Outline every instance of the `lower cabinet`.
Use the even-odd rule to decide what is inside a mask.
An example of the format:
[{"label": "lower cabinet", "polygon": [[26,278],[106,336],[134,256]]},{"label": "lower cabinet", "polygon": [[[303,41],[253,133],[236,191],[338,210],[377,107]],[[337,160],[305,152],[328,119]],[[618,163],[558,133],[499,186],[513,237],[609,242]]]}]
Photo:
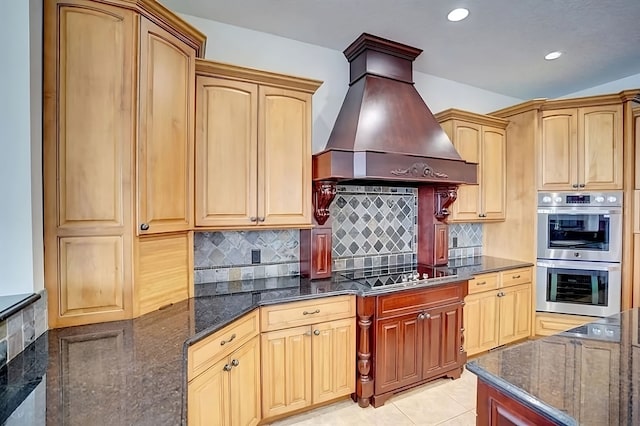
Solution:
[{"label": "lower cabinet", "polygon": [[569,314],[562,314],[541,312],[537,312],[535,320],[535,334],[539,336],[548,336],[580,326],[593,321],[593,317],[573,315]]},{"label": "lower cabinet", "polygon": [[463,301],[466,291],[466,281],[421,289],[405,290],[379,296],[358,297],[358,331],[357,346],[358,360],[357,383],[355,397],[362,408],[370,404],[378,407],[394,394],[433,379],[445,376],[456,378],[460,376],[466,357],[462,347]]},{"label": "lower cabinet", "polygon": [[557,424],[520,403],[481,380],[478,380],[477,389],[477,419],[476,424],[480,425],[495,426],[503,425],[542,426],[551,426]]},{"label": "lower cabinet", "polygon": [[262,378],[262,410],[264,418],[271,418],[351,394],[355,391],[355,296],[337,296],[333,297],[271,306],[261,308]]},{"label": "lower cabinet", "polygon": [[188,408],[188,425],[257,425],[261,418],[260,411],[260,344],[259,337],[257,336],[243,346],[212,366],[189,383]]},{"label": "lower cabinet", "polygon": [[531,335],[532,298],[531,293],[532,269],[529,267],[496,273],[482,274],[469,281],[469,295],[465,298],[464,317],[464,344],[467,355],[472,355],[515,341],[526,338]]},{"label": "lower cabinet", "polygon": [[262,420],[260,397],[260,343],[258,317],[258,310],[256,309],[216,332],[189,347],[187,373],[188,384],[187,397],[187,417],[189,426],[198,425],[237,425],[241,426],[256,425]]}]

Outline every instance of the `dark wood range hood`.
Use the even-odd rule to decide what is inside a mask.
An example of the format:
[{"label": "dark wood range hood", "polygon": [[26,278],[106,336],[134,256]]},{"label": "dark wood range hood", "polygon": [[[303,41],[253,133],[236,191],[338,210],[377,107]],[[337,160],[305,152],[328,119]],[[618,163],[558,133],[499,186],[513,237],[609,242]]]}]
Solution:
[{"label": "dark wood range hood", "polygon": [[324,151],[313,155],[313,180],[329,180],[333,181],[358,180],[396,182],[417,184],[426,183],[476,183],[476,165],[463,160],[415,88],[413,80],[412,63],[422,50],[367,34],[363,34],[343,52],[350,63],[350,86]]},{"label": "dark wood range hood", "polygon": [[462,183],[477,184],[477,165],[463,160],[413,85],[412,63],[423,50],[364,33],[343,51],[350,64],[350,79],[349,88],[325,149],[313,156],[313,194],[314,216],[318,226],[314,230],[301,234],[301,272],[313,278],[324,278],[331,274],[331,259],[329,207],[335,196],[337,183],[379,185],[397,185],[418,187],[418,262],[433,265],[447,263],[448,229],[445,220],[448,214],[448,208],[457,198],[457,186]]}]

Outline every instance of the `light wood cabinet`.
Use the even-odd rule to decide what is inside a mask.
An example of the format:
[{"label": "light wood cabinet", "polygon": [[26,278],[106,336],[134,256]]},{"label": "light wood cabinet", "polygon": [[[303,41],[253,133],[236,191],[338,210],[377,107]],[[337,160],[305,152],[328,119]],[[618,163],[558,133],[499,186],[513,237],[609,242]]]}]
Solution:
[{"label": "light wood cabinet", "polygon": [[[220,360],[189,382],[188,389],[188,425],[257,425],[261,419],[260,394],[260,338],[256,336],[226,357]],[[210,343],[216,345],[217,341]]]},{"label": "light wood cabinet", "polygon": [[200,227],[244,228],[257,226],[266,227],[311,226],[311,97],[320,82],[302,79],[206,61],[197,61],[196,152],[196,225]]},{"label": "light wood cabinet", "polygon": [[[351,394],[355,391],[355,296],[339,296],[302,302],[297,302],[261,308],[261,322],[263,330],[271,330],[262,333],[262,408],[264,418],[270,418]],[[335,301],[335,310],[331,312],[327,309],[333,306]]]},{"label": "light wood cabinet", "polygon": [[[49,323],[52,328],[130,318],[176,300],[176,295],[186,299],[192,279],[187,230],[191,228],[193,139],[195,56],[203,53],[204,36],[156,3],[146,0],[124,7],[86,0],[52,1],[44,3],[44,132],[43,136],[45,285],[48,291]],[[147,281],[134,292],[134,281],[139,277],[150,277],[145,265],[153,264],[160,276],[164,263],[158,259],[169,252],[183,263],[168,262],[167,280]],[[142,234],[155,234],[168,233],[163,239],[143,239]]]},{"label": "light wood cabinet", "polygon": [[535,316],[535,334],[539,336],[550,336],[585,324],[589,322],[593,321],[593,317],[564,314],[541,312],[537,312]]},{"label": "light wood cabinet", "polygon": [[592,106],[587,107],[543,110],[541,118],[541,136],[539,152],[538,189],[543,190],[607,190],[622,189],[623,181],[622,104],[616,105]]},{"label": "light wood cabinet", "polygon": [[506,201],[505,196],[506,174],[506,136],[505,129],[508,122],[502,119],[468,112],[455,109],[450,109],[436,114],[437,119],[453,143],[461,157],[468,162],[478,163],[478,185],[461,185],[458,190],[458,196],[448,220],[450,222],[478,222],[504,220]]},{"label": "light wood cabinet", "polygon": [[531,335],[532,299],[532,268],[528,267],[494,273],[482,274],[469,281],[469,295],[465,298],[464,315],[464,346],[468,355],[473,355],[515,341],[527,338]]}]

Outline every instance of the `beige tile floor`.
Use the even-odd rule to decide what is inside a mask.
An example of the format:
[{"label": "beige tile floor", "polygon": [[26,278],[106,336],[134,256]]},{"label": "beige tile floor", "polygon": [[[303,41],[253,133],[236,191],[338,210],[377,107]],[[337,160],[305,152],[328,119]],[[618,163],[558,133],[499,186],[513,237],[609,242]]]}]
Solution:
[{"label": "beige tile floor", "polygon": [[458,380],[440,379],[394,396],[387,401],[384,406],[378,408],[368,407],[363,409],[349,399],[340,401],[333,404],[272,423],[272,426],[347,426],[370,425],[388,426],[430,425],[453,426],[474,426],[476,421],[476,376],[465,370]]}]

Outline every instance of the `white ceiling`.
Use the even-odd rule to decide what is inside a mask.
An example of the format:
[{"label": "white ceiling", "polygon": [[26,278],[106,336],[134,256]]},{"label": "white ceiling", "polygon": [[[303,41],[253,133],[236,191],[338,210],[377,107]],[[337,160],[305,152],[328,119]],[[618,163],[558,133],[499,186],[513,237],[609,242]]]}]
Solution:
[{"label": "white ceiling", "polygon": [[[521,99],[554,98],[635,74],[640,74],[640,0],[314,0],[160,0],[174,11],[289,38],[342,51],[363,32],[369,33],[423,49],[414,66],[415,70]],[[471,12],[466,20],[456,23],[448,22],[445,17],[452,8],[466,6]],[[559,60],[545,61],[542,56],[554,49],[565,53]]]}]

